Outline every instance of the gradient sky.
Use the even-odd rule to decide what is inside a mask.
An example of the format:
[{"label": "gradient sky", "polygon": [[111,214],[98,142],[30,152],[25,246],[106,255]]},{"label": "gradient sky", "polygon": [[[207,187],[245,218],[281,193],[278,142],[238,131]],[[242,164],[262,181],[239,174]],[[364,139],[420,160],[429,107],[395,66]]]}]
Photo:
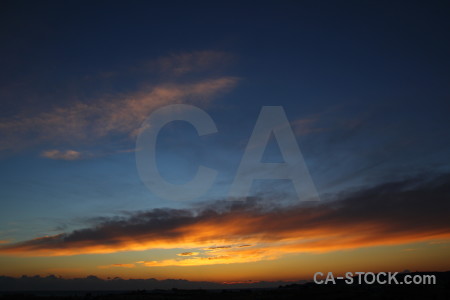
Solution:
[{"label": "gradient sky", "polygon": [[[249,280],[293,280],[309,278],[316,272],[431,270],[450,269],[450,155],[450,84],[449,4],[444,1],[295,1],[244,3],[109,1],[3,1],[0,7],[0,204],[0,274],[9,276],[57,274],[68,278],[93,274],[101,277],[146,278],[226,281]],[[283,106],[321,200],[316,203],[298,203],[290,180],[256,180],[247,200],[234,202],[226,198],[262,106]],[[156,109],[171,104],[190,104],[205,110],[215,121],[218,133],[199,137],[190,123],[178,121],[169,124],[160,132],[157,147],[157,164],[163,178],[180,185],[190,180],[200,164],[218,170],[217,179],[207,193],[190,201],[178,202],[160,198],[142,184],[136,166],[136,138],[142,123]],[[270,139],[263,161],[282,162],[276,139]]]}]

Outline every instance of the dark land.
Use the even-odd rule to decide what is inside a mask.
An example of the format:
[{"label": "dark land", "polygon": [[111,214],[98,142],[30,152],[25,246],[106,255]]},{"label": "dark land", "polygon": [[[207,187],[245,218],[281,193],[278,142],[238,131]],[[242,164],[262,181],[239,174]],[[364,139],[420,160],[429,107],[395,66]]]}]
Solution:
[{"label": "dark land", "polygon": [[[414,275],[436,275],[436,284],[400,285],[358,284],[356,279],[354,284],[348,285],[342,280],[337,280],[335,284],[320,285],[310,282],[299,284],[282,285],[274,288],[211,289],[203,289],[199,288],[191,289],[162,289],[123,291],[119,290],[111,291],[65,291],[59,290],[56,285],[52,291],[11,291],[5,285],[5,277],[1,277],[0,294],[0,299],[67,299],[118,299],[135,300],[142,299],[265,299],[394,299],[414,299],[445,300],[450,299],[450,271],[445,272],[416,272],[407,274]],[[398,279],[401,282],[406,274],[399,274]]]}]

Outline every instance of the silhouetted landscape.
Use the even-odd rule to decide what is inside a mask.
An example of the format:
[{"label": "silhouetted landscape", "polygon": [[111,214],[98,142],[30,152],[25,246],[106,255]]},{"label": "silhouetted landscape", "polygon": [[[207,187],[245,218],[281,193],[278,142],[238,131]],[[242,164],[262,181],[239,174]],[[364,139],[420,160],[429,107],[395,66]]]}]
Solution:
[{"label": "silhouetted landscape", "polygon": [[[420,272],[408,273],[412,275],[436,275],[436,285],[406,285],[356,284],[348,285],[342,280],[337,280],[335,284],[319,285],[313,282],[301,281],[294,283],[275,286],[283,282],[264,282],[227,284],[208,282],[195,282],[184,280],[133,279],[125,280],[117,278],[108,280],[103,280],[93,276],[76,279],[64,279],[53,276],[43,277],[38,276],[14,278],[4,276],[0,277],[1,299],[154,299],[290,299],[359,299],[363,297],[373,299],[450,299],[450,271],[445,272]],[[398,280],[402,282],[406,273],[398,274]]]},{"label": "silhouetted landscape", "polygon": [[[282,281],[277,281],[271,282],[267,281],[232,283],[221,283],[202,281],[192,281],[180,279],[173,279],[159,280],[151,278],[149,279],[126,279],[116,278],[104,280],[92,275],[84,278],[65,279],[51,275],[46,277],[34,276],[24,276],[17,278],[2,276],[0,278],[0,291],[71,291],[100,291],[148,290],[161,289],[167,290],[174,289],[228,289],[232,288],[236,289],[247,288],[271,288],[293,283]],[[294,284],[299,284],[307,282],[305,280],[294,282]]]}]

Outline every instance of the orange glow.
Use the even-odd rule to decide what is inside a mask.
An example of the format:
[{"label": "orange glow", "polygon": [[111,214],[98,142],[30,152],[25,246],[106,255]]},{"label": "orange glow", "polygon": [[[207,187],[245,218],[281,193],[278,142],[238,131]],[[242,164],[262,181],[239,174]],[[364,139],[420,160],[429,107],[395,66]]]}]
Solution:
[{"label": "orange glow", "polygon": [[[2,253],[24,256],[57,256],[83,254],[112,253],[126,251],[141,251],[149,249],[186,249],[186,251],[178,254],[175,258],[150,261],[141,261],[136,264],[148,267],[175,266],[195,266],[225,264],[244,263],[275,260],[288,254],[301,253],[320,253],[346,249],[352,249],[364,247],[394,245],[416,242],[450,238],[450,233],[443,230],[410,230],[392,231],[389,224],[370,222],[360,222],[357,227],[349,227],[345,224],[329,223],[317,224],[313,227],[304,227],[292,228],[291,224],[298,224],[305,221],[308,216],[301,217],[300,222],[294,214],[287,214],[281,217],[275,218],[270,214],[266,215],[246,213],[233,213],[224,215],[183,226],[171,228],[169,232],[155,232],[133,236],[115,236],[113,242],[90,240],[70,241],[64,240],[64,236],[53,236],[37,238],[28,242],[6,245],[1,248]],[[116,267],[133,268],[135,264],[115,264],[98,267],[102,268],[112,268]]]}]

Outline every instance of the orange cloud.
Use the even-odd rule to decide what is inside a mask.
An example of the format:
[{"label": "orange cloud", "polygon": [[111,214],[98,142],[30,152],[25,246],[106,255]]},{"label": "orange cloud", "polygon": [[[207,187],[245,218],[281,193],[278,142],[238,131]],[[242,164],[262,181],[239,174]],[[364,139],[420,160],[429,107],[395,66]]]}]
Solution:
[{"label": "orange cloud", "polygon": [[185,252],[177,254],[177,256],[194,256],[199,255],[199,252]]},{"label": "orange cloud", "polygon": [[[264,260],[272,260],[278,258],[280,255],[275,255],[265,248],[264,249],[258,248],[242,250],[243,246],[220,246],[218,247],[211,247],[205,248],[203,253],[196,252],[196,257],[169,259],[158,261],[140,261],[139,263],[147,267],[176,266],[200,266],[205,265],[226,264],[243,263],[254,262]],[[257,247],[261,247],[263,245],[257,245]]]},{"label": "orange cloud", "polygon": [[171,259],[162,261],[140,262],[146,266],[183,265],[197,265],[246,262],[275,259],[291,253],[310,252],[323,252],[372,246],[405,244],[414,242],[450,239],[450,221],[448,217],[450,192],[450,175],[444,175],[432,181],[419,182],[409,181],[389,183],[347,195],[340,200],[285,207],[264,206],[260,201],[232,202],[218,203],[205,207],[203,211],[160,209],[135,214],[128,217],[109,219],[98,224],[94,227],[75,231],[71,233],[39,238],[32,240],[0,246],[0,253],[31,256],[71,255],[89,253],[109,253],[121,251],[180,248],[195,251],[185,251],[189,253],[198,252],[194,257]]}]

